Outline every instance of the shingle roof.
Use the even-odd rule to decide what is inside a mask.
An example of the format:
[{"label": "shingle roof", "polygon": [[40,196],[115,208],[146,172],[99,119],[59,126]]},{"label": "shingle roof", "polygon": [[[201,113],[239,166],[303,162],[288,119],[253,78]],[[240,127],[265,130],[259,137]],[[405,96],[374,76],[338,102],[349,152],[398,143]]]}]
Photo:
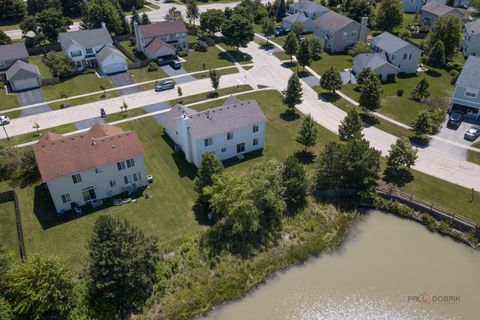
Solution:
[{"label": "shingle roof", "polygon": [[108,57],[112,54],[116,54],[126,59],[124,55],[118,50],[114,48],[107,46],[103,47],[100,52],[96,55],[96,59],[100,62],[102,62]]},{"label": "shingle roof", "polygon": [[8,45],[0,45],[0,61],[12,60],[17,59],[24,59],[29,57],[29,55],[26,48],[24,44],[12,44]]},{"label": "shingle roof", "polygon": [[175,106],[171,108],[171,110],[161,116],[161,120],[163,127],[167,127],[173,131],[176,131],[176,128],[175,119],[180,117],[183,113],[188,115],[196,113],[196,111],[189,108],[180,104],[176,104]]},{"label": "shingle roof", "polygon": [[144,48],[148,51],[153,54],[155,54],[161,47],[165,46],[169,47],[173,49],[173,47],[158,38],[155,38]]},{"label": "shingle roof", "polygon": [[302,10],[300,11],[312,12],[316,12],[329,11],[329,9],[319,4],[309,0],[301,0],[299,1],[294,3],[289,6]]},{"label": "shingle roof", "polygon": [[67,47],[71,44],[72,41],[77,43],[85,48],[91,48],[95,47],[99,45],[105,45],[113,43],[111,36],[106,28],[97,28],[99,29],[86,30],[82,30],[67,32],[60,33],[58,37],[60,43]]},{"label": "shingle roof", "polygon": [[27,79],[34,77],[41,77],[40,74],[39,70],[37,66],[33,64],[27,63],[22,60],[17,60],[8,70],[6,73],[6,77],[8,81],[11,81]]},{"label": "shingle roof", "polygon": [[480,19],[477,19],[477,20],[465,24],[465,29],[467,33],[471,34],[475,34],[480,33]]},{"label": "shingle roof", "polygon": [[337,13],[333,11],[330,11],[315,19],[314,23],[324,29],[334,33],[342,29],[352,23],[359,24],[359,23],[349,18]]},{"label": "shingle roof", "polygon": [[142,35],[147,38],[177,33],[187,32],[187,29],[183,21],[179,20],[174,21],[166,21],[155,23],[144,25],[139,25],[138,28]]},{"label": "shingle roof", "polygon": [[354,69],[361,70],[366,69],[364,68],[369,68],[373,71],[383,66],[388,65],[395,69],[399,70],[398,69],[397,67],[391,64],[387,61],[386,60],[384,54],[378,53],[365,53],[355,56],[355,57],[353,61]]},{"label": "shingle roof", "polygon": [[121,129],[107,124],[97,123],[87,132],[69,136],[63,136],[56,134],[49,133],[41,137],[37,143],[33,145],[33,149],[40,173],[43,181],[49,181],[53,179],[97,167],[143,154],[144,150],[142,145],[136,133],[132,131],[123,132]]},{"label": "shingle roof", "polygon": [[422,6],[421,11],[425,11],[438,17],[443,16],[449,14],[457,14],[463,20],[468,20],[469,16],[469,14],[466,10],[458,8],[454,8],[446,5],[437,1],[432,1]]},{"label": "shingle roof", "polygon": [[377,36],[372,39],[371,44],[381,49],[386,52],[393,53],[405,47],[409,46],[419,50],[417,47],[402,39],[393,35],[388,32],[384,32]]},{"label": "shingle roof", "polygon": [[480,57],[474,56],[469,56],[456,82],[456,86],[468,88],[480,88],[480,83],[479,79],[480,71]]},{"label": "shingle roof", "polygon": [[310,19],[307,17],[302,13],[297,13],[295,14],[289,15],[282,19],[284,21],[289,22],[293,24],[294,22],[299,21],[303,23],[308,20]]}]

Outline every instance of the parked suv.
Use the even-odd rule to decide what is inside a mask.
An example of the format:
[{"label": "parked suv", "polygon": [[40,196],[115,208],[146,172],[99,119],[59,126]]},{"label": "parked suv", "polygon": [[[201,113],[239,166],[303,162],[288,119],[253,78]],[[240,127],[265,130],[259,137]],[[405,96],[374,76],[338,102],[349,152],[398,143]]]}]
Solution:
[{"label": "parked suv", "polygon": [[471,126],[473,127],[469,128],[467,132],[465,132],[464,137],[465,140],[474,141],[480,136],[480,127],[478,126]]},{"label": "parked suv", "polygon": [[455,112],[451,114],[447,123],[448,128],[449,127],[458,128],[460,125],[463,119],[463,117],[461,113]]},{"label": "parked suv", "polygon": [[169,64],[173,69],[177,70],[181,68],[181,65],[178,59],[176,58],[172,58],[174,59],[170,60]]},{"label": "parked suv", "polygon": [[173,89],[175,86],[175,84],[173,80],[166,80],[156,85],[155,86],[155,91],[158,92],[166,90]]},{"label": "parked suv", "polygon": [[2,116],[4,115],[0,116],[0,125],[8,125],[10,122],[10,120],[8,116]]}]

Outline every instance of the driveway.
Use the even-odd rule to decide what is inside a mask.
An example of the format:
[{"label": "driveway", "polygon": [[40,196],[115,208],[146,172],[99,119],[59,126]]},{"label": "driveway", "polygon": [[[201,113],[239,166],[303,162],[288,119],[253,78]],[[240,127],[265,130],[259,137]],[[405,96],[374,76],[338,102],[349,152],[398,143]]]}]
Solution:
[{"label": "driveway", "polygon": [[[40,88],[30,90],[16,93],[18,99],[21,106],[26,106],[43,102],[46,102],[42,92]],[[23,109],[21,111],[21,116],[28,116],[41,113],[47,112],[53,110],[48,104],[35,107]]]},{"label": "driveway", "polygon": [[[121,72],[123,73],[119,73],[112,75],[108,76],[114,85],[116,87],[120,87],[128,85],[134,84],[133,80],[128,73],[129,72]],[[120,95],[126,95],[141,92],[144,90],[139,86],[135,86],[130,88],[120,89],[119,90]]]},{"label": "driveway", "polygon": [[96,124],[98,122],[104,122],[104,121],[100,116],[98,117],[92,118],[80,121],[74,123],[74,125],[78,131],[79,130],[89,128]]},{"label": "driveway", "polygon": [[179,84],[197,80],[197,79],[190,75],[188,75],[186,71],[182,68],[178,70],[173,69],[170,65],[160,67],[170,76],[176,76],[180,75],[185,74],[185,76],[176,78],[174,80],[176,84]]}]

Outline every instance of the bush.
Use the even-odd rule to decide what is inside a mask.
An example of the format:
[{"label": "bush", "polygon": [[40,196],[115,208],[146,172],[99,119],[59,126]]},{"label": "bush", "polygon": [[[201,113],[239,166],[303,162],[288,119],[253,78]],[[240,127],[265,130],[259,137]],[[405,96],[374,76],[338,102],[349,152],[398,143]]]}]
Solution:
[{"label": "bush", "polygon": [[457,70],[450,70],[449,74],[453,77],[456,78],[454,77],[458,77],[459,73]]},{"label": "bush", "polygon": [[185,57],[188,56],[188,51],[183,49],[177,51],[177,56],[181,57]]},{"label": "bush", "polygon": [[397,81],[397,79],[396,74],[392,73],[391,74],[387,74],[386,82],[389,83],[396,83]]},{"label": "bush", "polygon": [[423,214],[422,213],[421,218],[423,222],[429,230],[433,232],[437,230],[436,220],[434,218],[427,214]]},{"label": "bush", "polygon": [[451,85],[455,85],[457,80],[459,76],[459,73],[457,72],[456,76],[453,77],[450,82]]},{"label": "bush", "polygon": [[448,71],[455,70],[459,72],[462,70],[463,66],[463,64],[459,62],[448,62],[446,65],[446,70]]},{"label": "bush", "polygon": [[193,49],[196,51],[202,52],[206,52],[208,50],[208,46],[207,43],[201,40],[199,40],[194,44]]},{"label": "bush", "polygon": [[420,31],[420,33],[426,34],[430,32],[430,28],[427,26],[425,25],[421,27],[419,31]]},{"label": "bush", "polygon": [[150,72],[156,71],[158,70],[158,66],[155,62],[151,62],[148,66],[147,71]]},{"label": "bush", "polygon": [[441,221],[438,226],[437,229],[440,233],[445,234],[449,234],[451,228],[449,224],[450,223],[444,222],[446,221]]},{"label": "bush", "polygon": [[373,200],[373,204],[377,209],[391,212],[398,215],[402,217],[410,217],[413,215],[414,211],[413,209],[406,205],[404,205],[395,200],[387,200],[380,196],[375,196]]},{"label": "bush", "polygon": [[398,97],[402,97],[404,93],[404,89],[398,89],[397,91],[397,95]]}]

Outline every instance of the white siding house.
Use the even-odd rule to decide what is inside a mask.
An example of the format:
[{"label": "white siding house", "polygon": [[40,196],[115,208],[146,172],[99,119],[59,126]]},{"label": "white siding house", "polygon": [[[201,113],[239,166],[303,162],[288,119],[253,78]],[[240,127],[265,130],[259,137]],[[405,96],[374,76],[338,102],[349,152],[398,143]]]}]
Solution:
[{"label": "white siding house", "polygon": [[480,55],[480,19],[469,23],[465,24],[464,38],[462,46],[462,51],[464,56],[466,57],[471,55],[478,56]]},{"label": "white siding house", "polygon": [[480,83],[479,79],[480,71],[480,57],[474,56],[469,56],[456,82],[453,96],[451,104],[451,108],[460,108],[468,114],[478,119],[480,116]]},{"label": "white siding house", "polygon": [[174,21],[166,21],[144,25],[134,24],[134,30],[136,43],[138,52],[143,52],[148,58],[152,59],[164,56],[175,54],[176,50],[183,49],[188,51],[188,42],[187,33],[188,31],[183,21],[179,20]]}]

